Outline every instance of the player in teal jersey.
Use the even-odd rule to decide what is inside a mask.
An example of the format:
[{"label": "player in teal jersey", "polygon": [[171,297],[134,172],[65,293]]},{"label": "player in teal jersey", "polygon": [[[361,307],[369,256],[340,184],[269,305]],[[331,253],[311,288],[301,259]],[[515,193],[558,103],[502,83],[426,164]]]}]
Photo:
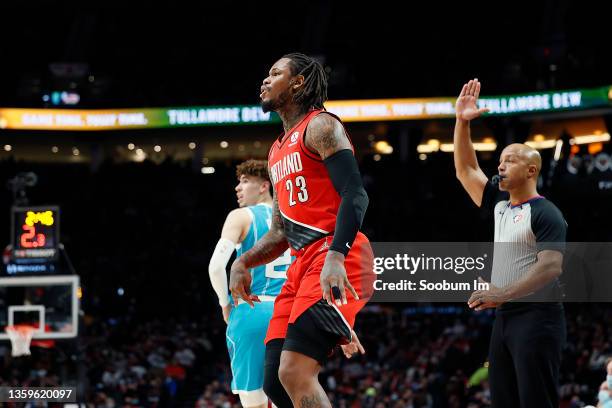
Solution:
[{"label": "player in teal jersey", "polygon": [[233,377],[232,382],[232,391],[239,396],[243,407],[266,408],[268,400],[263,390],[265,345],[264,340],[273,309],[274,301],[286,279],[286,272],[292,260],[288,250],[272,263],[251,269],[250,294],[260,299],[252,309],[245,301],[232,309],[228,288],[226,266],[235,248],[238,256],[252,247],[270,229],[272,213],[272,198],[270,192],[271,185],[269,180],[266,160],[249,160],[237,166],[238,184],[235,188],[239,207],[231,211],[226,218],[219,241],[211,258],[209,272],[212,285],[218,296],[224,320],[228,324],[226,336]]}]

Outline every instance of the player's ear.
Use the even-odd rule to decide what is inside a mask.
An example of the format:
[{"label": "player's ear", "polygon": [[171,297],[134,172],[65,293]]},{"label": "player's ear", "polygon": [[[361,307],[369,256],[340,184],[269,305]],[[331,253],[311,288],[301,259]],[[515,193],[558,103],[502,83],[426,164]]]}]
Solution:
[{"label": "player's ear", "polygon": [[304,82],[304,76],[302,75],[297,75],[293,77],[290,82],[291,89],[295,92],[301,87],[303,86]]},{"label": "player's ear", "polygon": [[271,184],[269,181],[265,180],[261,183],[260,188],[260,192],[264,193],[265,192],[270,192],[271,188]]}]

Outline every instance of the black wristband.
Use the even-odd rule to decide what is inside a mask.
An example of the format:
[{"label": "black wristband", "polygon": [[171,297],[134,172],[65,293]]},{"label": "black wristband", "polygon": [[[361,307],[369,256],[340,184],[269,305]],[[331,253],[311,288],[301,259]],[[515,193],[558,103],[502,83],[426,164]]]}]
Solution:
[{"label": "black wristband", "polygon": [[360,228],[369,202],[367,194],[364,188],[355,157],[350,149],[345,149],[335,153],[323,161],[328,171],[331,181],[341,198],[341,202],[338,211],[334,236],[330,249],[341,253],[347,255]]}]

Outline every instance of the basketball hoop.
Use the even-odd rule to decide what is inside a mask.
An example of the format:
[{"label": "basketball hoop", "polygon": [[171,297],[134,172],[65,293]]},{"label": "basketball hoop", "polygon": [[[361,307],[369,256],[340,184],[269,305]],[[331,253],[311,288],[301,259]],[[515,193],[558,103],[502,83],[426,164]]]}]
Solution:
[{"label": "basketball hoop", "polygon": [[31,355],[30,349],[30,345],[33,335],[36,330],[34,327],[26,325],[15,325],[13,326],[7,326],[5,329],[10,339],[12,347],[12,356],[15,357],[29,355]]}]

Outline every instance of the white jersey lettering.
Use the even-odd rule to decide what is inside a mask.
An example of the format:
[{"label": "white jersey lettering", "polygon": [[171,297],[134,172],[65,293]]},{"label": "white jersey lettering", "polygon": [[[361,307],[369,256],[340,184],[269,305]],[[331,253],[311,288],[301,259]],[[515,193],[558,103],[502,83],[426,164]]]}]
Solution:
[{"label": "white jersey lettering", "polygon": [[294,152],[285,156],[272,165],[271,170],[272,180],[274,184],[276,184],[283,179],[288,176],[295,173],[301,172],[303,169],[300,153],[298,152]]}]

